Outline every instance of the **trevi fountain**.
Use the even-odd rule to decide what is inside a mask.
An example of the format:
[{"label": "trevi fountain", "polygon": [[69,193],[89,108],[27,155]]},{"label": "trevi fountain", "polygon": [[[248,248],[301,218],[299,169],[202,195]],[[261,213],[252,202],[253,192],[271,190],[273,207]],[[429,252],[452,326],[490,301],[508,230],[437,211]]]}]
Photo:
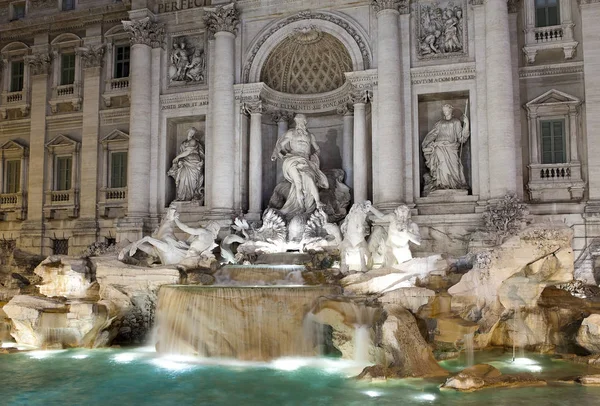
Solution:
[{"label": "trevi fountain", "polygon": [[[14,297],[3,307],[1,372],[5,394],[10,404],[96,403],[109,401],[113,385],[131,387],[117,397],[128,404],[151,398],[152,403],[247,404],[358,404],[372,401],[378,404],[477,404],[484,402],[540,401],[551,405],[555,398],[576,396],[586,405],[600,395],[592,386],[600,383],[600,290],[575,279],[571,229],[561,224],[529,224],[526,206],[510,194],[484,213],[484,227],[470,236],[469,253],[458,258],[443,252],[414,258],[410,248],[422,243],[418,225],[411,220],[411,209],[403,204],[384,214],[367,201],[351,203],[342,175],[329,177],[320,169],[319,148],[303,114],[295,114],[295,125],[277,141],[271,159],[281,161],[283,176],[259,222],[236,217],[226,231],[215,222],[192,226],[181,221],[175,205],[168,208],[153,234],[114,246],[93,245],[82,257],[49,256],[17,276]],[[444,105],[444,115],[422,142],[429,168],[427,188],[433,193],[460,193],[465,181],[457,150],[469,136],[468,124],[451,117],[452,106]],[[176,178],[177,196],[183,200],[203,197],[202,152],[191,127],[168,174]],[[52,387],[22,387],[20,374],[54,374]],[[98,376],[92,381],[70,386],[81,374]],[[458,396],[453,392],[476,392]]]},{"label": "trevi fountain", "polygon": [[[47,194],[53,205],[40,207],[42,228],[26,222],[30,242],[50,231],[58,242],[62,227],[74,218],[93,219],[92,242],[114,213],[116,233],[78,253],[70,246],[67,255],[36,255],[16,247],[3,231],[0,288],[0,404],[7,405],[184,405],[483,405],[597,405],[600,401],[600,292],[596,264],[578,261],[595,247],[581,249],[581,228],[545,216],[529,203],[554,197],[578,200],[552,206],[556,213],[575,207],[587,191],[578,171],[578,120],[597,120],[598,114],[579,115],[581,100],[555,89],[526,105],[529,120],[563,113],[570,121],[551,127],[553,140],[568,134],[574,139],[563,145],[574,158],[556,169],[532,160],[528,202],[515,184],[522,169],[520,149],[501,138],[514,131],[513,85],[503,75],[511,69],[508,28],[499,23],[520,1],[502,1],[332,1],[362,24],[378,24],[377,54],[361,39],[367,34],[333,10],[318,11],[322,3],[308,2],[315,9],[295,11],[296,1],[205,1],[143,2],[135,0],[107,7],[130,7],[130,19],[107,35],[120,51],[109,59],[124,62],[123,39],[131,38],[131,87],[110,71],[105,101],[101,127],[127,109],[130,135],[116,128],[90,153],[85,129],[81,153],[81,204],[70,206],[72,195]],[[61,118],[89,108],[91,85],[94,55],[103,60],[104,49],[75,48],[85,64],[85,101],[51,96],[53,119],[42,125],[55,131]],[[128,142],[128,186],[97,188],[84,171],[101,154],[108,163]],[[278,24],[261,26],[244,71],[231,67],[246,42],[237,42],[238,8],[251,21],[274,4],[271,13],[286,15]],[[573,58],[572,21],[561,20],[559,55]],[[61,135],[60,144],[43,144],[55,160],[65,151],[79,155],[79,143]],[[33,59],[27,64],[37,96],[45,59]],[[275,73],[289,63],[313,65],[278,82]],[[548,49],[532,45],[523,49],[530,64]],[[324,141],[329,126],[335,137],[343,121],[342,147]],[[454,57],[462,67],[451,75],[436,68]],[[169,19],[169,46],[162,44],[165,28],[154,21],[157,15]],[[89,188],[109,196],[100,203],[84,201]],[[193,29],[196,13],[202,14],[210,36]],[[398,134],[412,134],[411,120],[417,122],[416,139],[405,145]],[[542,157],[567,154],[555,141]],[[411,74],[402,74],[412,58],[423,63]],[[418,19],[414,33],[408,27],[411,7]],[[405,48],[400,34],[415,37],[411,50]],[[42,164],[32,142],[30,165]],[[555,31],[535,31],[536,38],[555,38]],[[414,95],[406,81],[430,90]],[[124,167],[111,164],[110,184]],[[51,42],[56,56],[70,45]],[[32,95],[31,115],[38,118],[40,108]],[[318,71],[329,57],[336,69]],[[17,16],[21,2],[12,2],[9,12]],[[163,76],[154,75],[154,66],[167,66]],[[50,2],[31,2],[32,13]],[[31,187],[41,171],[29,170]],[[470,62],[473,51],[486,69]],[[7,47],[3,59],[20,53]],[[85,110],[83,128],[93,127]],[[467,32],[486,33],[484,42]],[[530,121],[532,132],[547,128]],[[276,124],[262,121],[268,110]],[[39,204],[32,189],[28,205]],[[101,32],[89,27],[86,39]],[[597,159],[597,150],[590,150],[587,159]]]}]

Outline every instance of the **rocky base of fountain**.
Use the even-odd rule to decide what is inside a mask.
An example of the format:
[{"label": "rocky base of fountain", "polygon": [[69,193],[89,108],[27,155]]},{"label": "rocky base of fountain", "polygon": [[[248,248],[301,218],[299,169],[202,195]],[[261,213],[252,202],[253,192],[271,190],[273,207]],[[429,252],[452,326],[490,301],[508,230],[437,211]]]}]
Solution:
[{"label": "rocky base of fountain", "polygon": [[[84,259],[48,257],[32,273],[40,282],[38,295],[17,295],[1,309],[12,322],[12,336],[17,342],[47,348],[80,346],[91,347],[122,343],[143,343],[154,324],[157,302],[167,300],[159,309],[164,315],[158,334],[159,350],[214,356],[232,356],[243,359],[265,359],[292,354],[313,355],[333,353],[372,365],[359,376],[366,379],[418,376],[443,376],[448,373],[435,361],[458,355],[463,351],[496,346],[534,351],[578,353],[576,361],[600,366],[600,302],[594,292],[573,281],[572,233],[570,229],[545,225],[527,228],[497,247],[481,243],[468,257],[457,260],[443,255],[415,258],[393,267],[386,267],[344,276],[334,267],[331,254],[280,253],[258,257],[254,265],[227,265],[218,269],[179,270],[176,266],[142,267],[124,264],[109,256]],[[459,389],[481,387],[536,383],[524,378],[486,376],[474,378],[467,370],[463,375],[451,378],[447,386]],[[202,284],[194,289],[178,288],[179,294],[167,299],[169,289],[160,290],[161,285]],[[172,310],[185,301],[181,311]],[[0,335],[3,316],[0,311]]]},{"label": "rocky base of fountain", "polygon": [[459,373],[447,379],[445,383],[441,386],[441,389],[451,389],[466,392],[470,392],[478,390],[493,388],[523,387],[540,386],[545,386],[547,383],[531,374],[527,373],[505,375],[493,366],[486,364],[478,364],[463,370]]}]

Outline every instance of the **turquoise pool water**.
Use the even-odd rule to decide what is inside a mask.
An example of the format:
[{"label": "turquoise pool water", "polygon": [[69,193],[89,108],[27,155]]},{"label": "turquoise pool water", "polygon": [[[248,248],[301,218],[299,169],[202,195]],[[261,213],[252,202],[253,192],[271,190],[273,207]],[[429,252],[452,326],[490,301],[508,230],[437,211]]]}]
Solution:
[{"label": "turquoise pool water", "polygon": [[[584,387],[573,384],[552,384],[547,387],[514,389],[490,390],[467,394],[438,390],[439,381],[412,379],[383,383],[358,382],[347,377],[351,373],[352,364],[337,360],[286,359],[267,364],[254,364],[231,361],[219,364],[205,360],[177,357],[165,357],[145,349],[38,351],[4,355],[0,355],[0,405],[188,405],[360,405],[537,405],[600,405],[600,388]],[[489,361],[505,372],[529,371],[549,377],[581,374],[586,372],[584,367],[541,356],[527,355],[528,361],[514,365],[509,354],[476,354],[476,362]],[[456,370],[462,367],[456,360],[443,363],[447,369]]]}]

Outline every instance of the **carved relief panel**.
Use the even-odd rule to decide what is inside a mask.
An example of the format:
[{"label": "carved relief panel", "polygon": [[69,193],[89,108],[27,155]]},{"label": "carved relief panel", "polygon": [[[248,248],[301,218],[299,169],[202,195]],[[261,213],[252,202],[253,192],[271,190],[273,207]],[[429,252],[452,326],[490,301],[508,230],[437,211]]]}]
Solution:
[{"label": "carved relief panel", "polygon": [[466,5],[465,0],[422,0],[417,5],[417,16],[416,33],[417,55],[419,59],[427,59],[444,58],[465,55],[467,54],[467,42]]},{"label": "carved relief panel", "polygon": [[169,51],[168,70],[168,82],[169,86],[175,86],[196,85],[206,83],[206,77],[207,61],[205,49],[205,38],[204,34],[199,34],[195,35],[184,35],[172,37],[171,44]]}]

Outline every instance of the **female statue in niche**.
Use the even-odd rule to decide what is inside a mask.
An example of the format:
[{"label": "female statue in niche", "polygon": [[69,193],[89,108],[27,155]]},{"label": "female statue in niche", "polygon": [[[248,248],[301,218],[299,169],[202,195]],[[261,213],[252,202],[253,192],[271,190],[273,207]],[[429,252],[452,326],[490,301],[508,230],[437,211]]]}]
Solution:
[{"label": "female statue in niche", "polygon": [[167,174],[175,179],[176,187],[176,201],[203,201],[204,197],[204,189],[203,185],[204,177],[203,173],[204,169],[204,152],[201,144],[198,138],[198,131],[195,127],[191,127],[188,131],[186,140],[181,143],[179,154],[172,160],[172,165]]},{"label": "female statue in niche", "polygon": [[468,139],[470,135],[469,126],[469,121],[465,114],[462,116],[463,122],[452,116],[453,108],[450,104],[445,104],[442,108],[443,118],[436,123],[434,127],[425,137],[422,143],[422,149],[425,159],[425,163],[430,172],[424,176],[425,185],[423,194],[427,195],[433,191],[443,189],[460,189],[464,190],[468,189],[461,160],[462,150],[462,146]]}]

